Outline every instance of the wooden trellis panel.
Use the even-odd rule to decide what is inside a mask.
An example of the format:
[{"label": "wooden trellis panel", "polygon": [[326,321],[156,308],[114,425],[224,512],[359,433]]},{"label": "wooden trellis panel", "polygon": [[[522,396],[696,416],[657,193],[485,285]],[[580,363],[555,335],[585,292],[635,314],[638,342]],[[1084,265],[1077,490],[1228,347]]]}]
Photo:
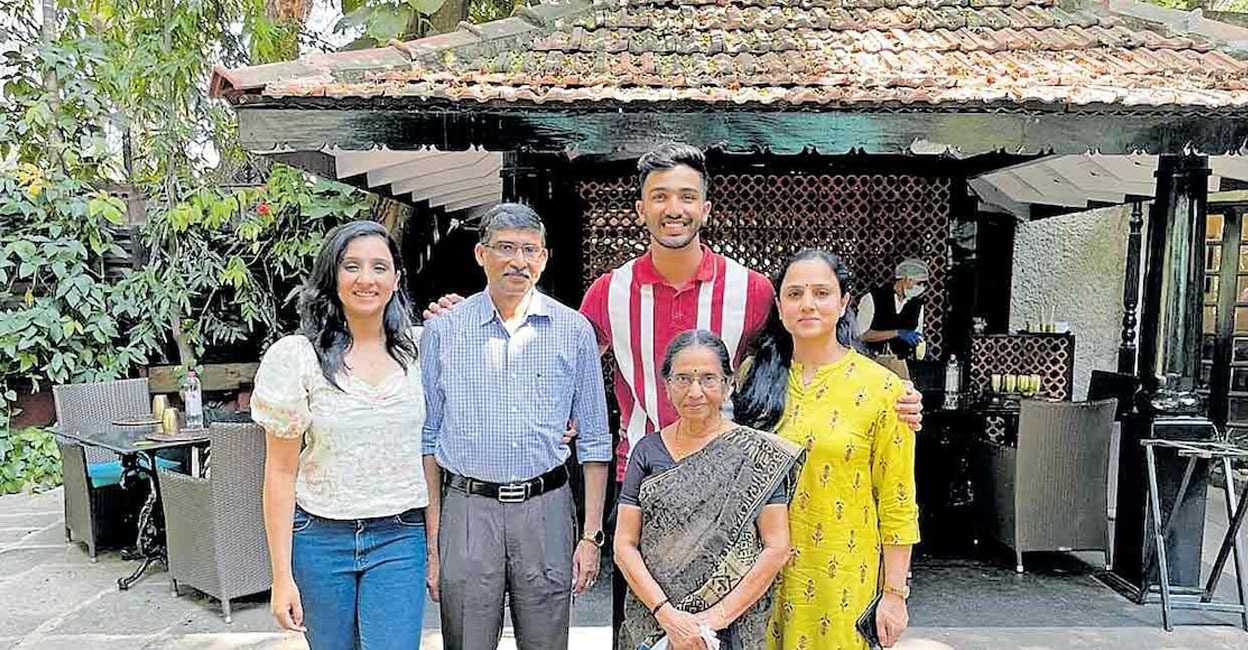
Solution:
[{"label": "wooden trellis panel", "polygon": [[[854,295],[891,281],[896,264],[908,256],[927,260],[931,274],[926,295],[925,324],[929,358],[939,358],[943,345],[943,326],[948,307],[947,282],[947,240],[950,226],[951,186],[950,178],[909,175],[865,174],[763,173],[755,174],[716,174],[708,194],[713,206],[712,217],[704,232],[704,240],[715,250],[770,276],[793,254],[806,247],[822,248],[843,256],[854,274]],[[637,191],[634,175],[614,178],[581,180],[576,188],[585,206],[582,279],[585,289],[598,276],[645,252],[649,239],[634,210]]]},{"label": "wooden trellis panel", "polygon": [[1073,334],[1019,334],[978,336],[972,338],[969,379],[972,394],[979,395],[989,391],[992,374],[1041,375],[1041,386],[1039,395],[1064,400],[1072,400],[1075,341]]}]

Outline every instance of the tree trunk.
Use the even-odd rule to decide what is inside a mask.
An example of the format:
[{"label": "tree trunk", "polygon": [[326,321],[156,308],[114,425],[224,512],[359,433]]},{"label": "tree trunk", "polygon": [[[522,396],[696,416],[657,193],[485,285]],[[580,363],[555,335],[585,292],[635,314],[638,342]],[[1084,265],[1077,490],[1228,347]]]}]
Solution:
[{"label": "tree trunk", "polygon": [[267,17],[283,30],[283,40],[277,58],[281,60],[292,60],[299,57],[299,36],[302,32],[312,6],[312,0],[268,0],[265,7]]},{"label": "tree trunk", "polygon": [[269,0],[266,9],[268,16],[276,21],[294,21],[302,24],[308,17],[312,4],[312,0]]},{"label": "tree trunk", "polygon": [[447,0],[440,9],[428,18],[431,26],[430,34],[438,34],[450,32],[456,30],[459,22],[468,20],[468,0]]},{"label": "tree trunk", "polygon": [[[56,7],[56,0],[42,0],[42,20],[40,28],[40,40],[45,47],[49,47],[58,39],[58,29]],[[44,73],[44,85],[49,97],[49,107],[54,115],[58,113],[60,105],[59,88],[59,82],[54,68],[49,64]],[[61,159],[63,141],[58,127],[53,126],[48,133],[49,142],[52,146],[54,159],[59,163]]]}]

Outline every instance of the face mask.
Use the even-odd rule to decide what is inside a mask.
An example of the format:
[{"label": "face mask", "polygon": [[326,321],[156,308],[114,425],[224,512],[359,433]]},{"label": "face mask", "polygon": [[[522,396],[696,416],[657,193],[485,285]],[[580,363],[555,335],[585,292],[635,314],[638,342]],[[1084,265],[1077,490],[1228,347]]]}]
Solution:
[{"label": "face mask", "polygon": [[922,285],[913,285],[902,290],[906,299],[912,299],[917,297],[925,291],[925,287]]}]

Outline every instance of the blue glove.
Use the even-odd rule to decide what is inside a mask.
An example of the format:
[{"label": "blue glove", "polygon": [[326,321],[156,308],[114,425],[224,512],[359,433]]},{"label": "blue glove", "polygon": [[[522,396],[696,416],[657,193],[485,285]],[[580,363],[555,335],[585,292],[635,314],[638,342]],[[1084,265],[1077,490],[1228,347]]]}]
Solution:
[{"label": "blue glove", "polygon": [[910,346],[916,346],[922,340],[922,336],[920,332],[913,330],[902,329],[904,330],[898,330],[896,337],[903,341]]}]

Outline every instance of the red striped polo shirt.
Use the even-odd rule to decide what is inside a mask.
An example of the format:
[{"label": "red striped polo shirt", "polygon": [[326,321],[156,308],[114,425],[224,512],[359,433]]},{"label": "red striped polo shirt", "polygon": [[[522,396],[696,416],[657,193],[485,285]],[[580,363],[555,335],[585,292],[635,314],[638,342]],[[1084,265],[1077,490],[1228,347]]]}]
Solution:
[{"label": "red striped polo shirt", "polygon": [[693,280],[681,288],[672,287],[659,275],[649,252],[599,277],[586,292],[580,310],[594,326],[600,345],[611,348],[615,356],[614,392],[621,411],[621,434],[617,452],[617,479],[622,482],[630,449],[641,437],[673,422],[677,415],[663,388],[659,369],[667,346],[678,333],[693,328],[709,329],[721,337],[734,353],[734,366],[748,342],[764,327],[775,297],[768,278],[704,247],[702,260]]}]

